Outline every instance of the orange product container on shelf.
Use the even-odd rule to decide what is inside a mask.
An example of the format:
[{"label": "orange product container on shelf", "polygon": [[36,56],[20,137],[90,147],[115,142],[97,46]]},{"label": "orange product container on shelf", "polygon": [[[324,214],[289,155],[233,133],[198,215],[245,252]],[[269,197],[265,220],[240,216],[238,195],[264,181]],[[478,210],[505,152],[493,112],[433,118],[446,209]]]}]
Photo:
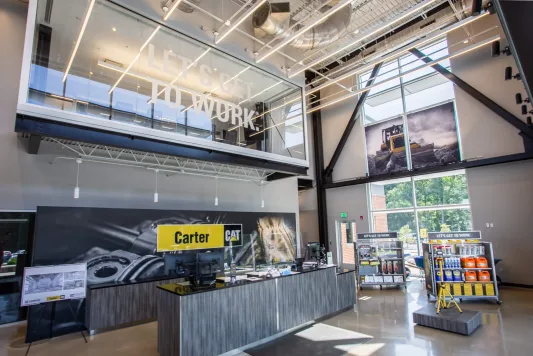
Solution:
[{"label": "orange product container on shelf", "polygon": [[461,266],[464,268],[476,268],[476,260],[472,257],[464,257],[462,258],[461,259]]},{"label": "orange product container on shelf", "polygon": [[[477,276],[475,271],[465,271],[465,281],[468,282],[473,282],[477,281]],[[489,278],[490,280],[490,277]]]},{"label": "orange product container on shelf", "polygon": [[478,271],[478,280],[481,281],[486,282],[491,281],[490,273],[487,271]]},{"label": "orange product container on shelf", "polygon": [[477,257],[475,260],[477,269],[478,268],[488,268],[488,262],[486,258],[484,257]]}]

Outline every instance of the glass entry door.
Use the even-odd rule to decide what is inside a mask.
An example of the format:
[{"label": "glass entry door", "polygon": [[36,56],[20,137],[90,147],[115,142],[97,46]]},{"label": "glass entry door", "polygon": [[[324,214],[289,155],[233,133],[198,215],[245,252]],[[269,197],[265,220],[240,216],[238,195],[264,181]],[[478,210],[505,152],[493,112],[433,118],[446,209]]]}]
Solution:
[{"label": "glass entry door", "polygon": [[28,244],[31,240],[30,236],[33,232],[34,213],[0,212],[0,257],[2,261],[0,269],[0,324],[4,324],[24,320],[26,316],[24,308],[20,308],[21,288],[24,269],[29,263],[28,252],[29,248]]},{"label": "glass entry door", "polygon": [[342,267],[354,267],[355,265],[354,243],[356,240],[356,225],[355,221],[351,220],[337,220],[336,223],[337,253],[337,257],[338,265]]}]

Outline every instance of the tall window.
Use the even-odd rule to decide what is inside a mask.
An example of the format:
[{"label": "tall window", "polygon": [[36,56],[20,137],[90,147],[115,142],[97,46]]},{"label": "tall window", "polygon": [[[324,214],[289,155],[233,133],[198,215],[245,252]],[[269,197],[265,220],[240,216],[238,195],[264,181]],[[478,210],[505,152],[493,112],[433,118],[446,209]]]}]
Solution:
[{"label": "tall window", "polygon": [[[425,64],[413,55],[405,55],[384,64],[375,79],[376,86],[371,89],[364,105],[364,113],[362,123],[365,127],[367,170],[370,176],[457,162],[460,161],[460,152],[456,121],[453,84],[430,67],[416,69]],[[448,44],[446,39],[421,49],[424,53],[434,61],[448,55]],[[366,72],[359,77],[361,87],[365,87],[372,73]],[[397,76],[402,73],[406,73],[403,77],[394,79],[379,85],[379,83]],[[439,63],[448,69],[450,65],[449,59]]]},{"label": "tall window", "polygon": [[403,242],[405,250],[409,253],[416,255],[420,254],[421,231],[431,232],[450,231],[467,231],[472,229],[469,199],[465,171],[448,172],[381,182],[369,184],[369,190],[372,231],[377,232],[396,231]]}]

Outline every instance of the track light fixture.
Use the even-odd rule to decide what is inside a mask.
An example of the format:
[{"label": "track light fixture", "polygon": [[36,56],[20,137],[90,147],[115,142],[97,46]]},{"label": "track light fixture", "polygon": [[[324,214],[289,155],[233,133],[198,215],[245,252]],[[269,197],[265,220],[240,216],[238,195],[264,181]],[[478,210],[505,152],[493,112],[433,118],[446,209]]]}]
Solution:
[{"label": "track light fixture", "polygon": [[473,0],[472,3],[472,16],[477,16],[481,13],[483,0]]},{"label": "track light fixture", "polygon": [[523,103],[529,103],[532,101],[529,98],[523,99],[521,93],[516,93],[515,98],[517,106]]},{"label": "track light fixture", "polygon": [[500,50],[500,41],[496,41],[492,43],[491,54],[493,58],[495,57],[499,57],[501,53],[502,54],[506,54],[508,56],[512,55],[511,54],[511,51],[509,46],[507,46],[502,50]]},{"label": "track light fixture", "polygon": [[158,175],[159,169],[155,169],[155,176],[156,174],[155,181],[155,186],[154,199],[154,203],[157,203],[158,201]]},{"label": "track light fixture", "polygon": [[518,73],[515,75],[513,75],[513,71],[511,66],[505,68],[505,79],[506,81],[514,79],[521,80],[521,77],[519,73]]},{"label": "track light fixture", "polygon": [[215,200],[214,205],[216,206],[220,205],[217,203],[219,203],[218,196],[218,178],[220,177],[216,176],[215,177]]},{"label": "track light fixture", "polygon": [[260,183],[261,185],[261,208],[264,208],[265,207],[264,196],[264,182],[262,179]]},{"label": "track light fixture", "polygon": [[77,165],[77,170],[76,185],[74,191],[74,199],[79,199],[80,188],[79,187],[79,179],[80,165],[82,162],[82,161],[79,157],[76,161]]},{"label": "track light fixture", "polygon": [[521,110],[522,115],[524,115],[533,114],[533,110],[530,110],[528,111],[527,105],[522,105]]}]

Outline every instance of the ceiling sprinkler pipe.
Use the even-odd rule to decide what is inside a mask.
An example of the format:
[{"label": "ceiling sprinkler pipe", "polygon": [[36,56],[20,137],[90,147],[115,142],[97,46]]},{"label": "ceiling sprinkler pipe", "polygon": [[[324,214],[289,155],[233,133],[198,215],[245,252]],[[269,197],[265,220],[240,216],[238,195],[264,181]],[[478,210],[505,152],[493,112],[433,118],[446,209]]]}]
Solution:
[{"label": "ceiling sprinkler pipe", "polygon": [[[345,9],[338,11],[328,18],[322,23],[315,26],[311,29],[294,39],[289,45],[295,48],[307,50],[324,47],[336,41],[344,36],[348,32],[348,28],[351,22],[352,12],[351,5]],[[300,26],[296,26],[287,32],[286,29],[290,27],[287,23],[280,21],[272,15],[272,4],[267,1],[259,9],[254,12],[252,21],[254,28],[259,29],[272,36],[277,36],[281,34],[281,39],[290,37],[300,29]]]}]

